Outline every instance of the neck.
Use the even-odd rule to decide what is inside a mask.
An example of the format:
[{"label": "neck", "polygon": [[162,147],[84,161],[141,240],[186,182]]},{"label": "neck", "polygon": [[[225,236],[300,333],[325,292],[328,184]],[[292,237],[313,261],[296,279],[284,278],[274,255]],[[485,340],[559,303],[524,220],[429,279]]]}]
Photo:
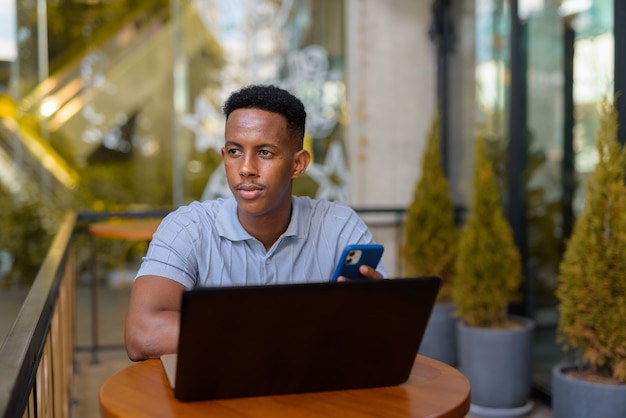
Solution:
[{"label": "neck", "polygon": [[262,243],[267,252],[286,230],[291,220],[291,204],[286,210],[270,214],[251,217],[249,216],[244,216],[240,213],[238,214],[240,222],[245,230]]}]

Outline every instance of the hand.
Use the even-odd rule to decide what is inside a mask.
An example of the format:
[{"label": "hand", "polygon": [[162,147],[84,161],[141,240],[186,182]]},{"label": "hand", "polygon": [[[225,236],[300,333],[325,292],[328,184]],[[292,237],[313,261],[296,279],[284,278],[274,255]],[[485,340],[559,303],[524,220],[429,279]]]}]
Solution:
[{"label": "hand", "polygon": [[[383,279],[383,275],[374,268],[366,265],[361,265],[359,268],[359,272],[368,279],[378,280]],[[341,275],[338,279],[339,282],[344,282],[351,281],[351,280]]]}]

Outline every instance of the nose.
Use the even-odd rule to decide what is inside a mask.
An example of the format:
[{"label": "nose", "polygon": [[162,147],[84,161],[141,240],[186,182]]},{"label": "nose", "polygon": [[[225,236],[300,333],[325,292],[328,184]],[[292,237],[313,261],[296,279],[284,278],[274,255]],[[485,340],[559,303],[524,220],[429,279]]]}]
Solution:
[{"label": "nose", "polygon": [[242,158],[242,163],[240,167],[240,177],[252,177],[257,175],[257,170],[256,161],[253,155],[247,154]]}]

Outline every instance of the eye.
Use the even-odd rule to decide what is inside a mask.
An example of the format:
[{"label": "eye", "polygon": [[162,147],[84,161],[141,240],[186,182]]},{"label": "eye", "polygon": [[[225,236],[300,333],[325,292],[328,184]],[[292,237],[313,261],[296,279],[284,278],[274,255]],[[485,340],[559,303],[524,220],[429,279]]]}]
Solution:
[{"label": "eye", "polygon": [[230,148],[226,150],[229,155],[235,156],[240,154],[242,152],[239,149],[235,148]]},{"label": "eye", "polygon": [[262,157],[269,157],[273,154],[268,150],[260,150],[259,153]]}]

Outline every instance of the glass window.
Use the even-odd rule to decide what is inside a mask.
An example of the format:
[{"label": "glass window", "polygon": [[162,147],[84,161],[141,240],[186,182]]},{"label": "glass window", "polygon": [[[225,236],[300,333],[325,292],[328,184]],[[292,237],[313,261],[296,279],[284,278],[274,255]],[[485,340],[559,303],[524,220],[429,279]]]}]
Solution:
[{"label": "glass window", "polygon": [[[0,214],[16,211],[18,201],[34,202],[42,208],[53,207],[41,214],[39,222],[54,229],[53,215],[62,214],[66,209],[115,212],[136,209],[170,208],[196,200],[230,195],[221,164],[224,122],[221,106],[231,91],[251,83],[271,83],[283,86],[304,100],[308,113],[305,146],[314,158],[309,170],[294,186],[294,193],[347,201],[349,176],[343,148],[346,102],[344,74],[343,2],[328,0],[221,0],[199,1],[169,0],[113,0],[106,2],[28,0],[15,3],[15,60],[0,68],[6,91],[0,98],[0,116],[9,116],[0,120],[0,178],[6,183],[0,194],[7,197]],[[44,51],[50,57],[43,67],[40,58]],[[41,5],[46,4],[47,19],[42,20]]]},{"label": "glass window", "polygon": [[[557,320],[555,290],[560,259],[575,218],[584,203],[585,182],[597,159],[595,148],[595,130],[597,126],[599,102],[613,95],[614,52],[613,41],[613,2],[609,0],[567,1],[519,0],[518,12],[521,23],[519,43],[523,68],[526,130],[525,135],[525,172],[526,238],[525,259],[527,299],[524,305],[527,314],[533,316],[537,322],[534,384],[550,388],[550,369],[562,356],[561,348],[557,346],[555,331]],[[501,181],[506,182],[506,154],[509,106],[509,46],[511,42],[509,2],[501,0],[476,0],[476,94],[479,110],[476,126],[485,129],[501,155],[496,159]]]}]

